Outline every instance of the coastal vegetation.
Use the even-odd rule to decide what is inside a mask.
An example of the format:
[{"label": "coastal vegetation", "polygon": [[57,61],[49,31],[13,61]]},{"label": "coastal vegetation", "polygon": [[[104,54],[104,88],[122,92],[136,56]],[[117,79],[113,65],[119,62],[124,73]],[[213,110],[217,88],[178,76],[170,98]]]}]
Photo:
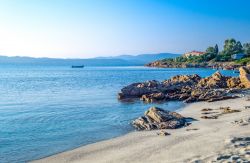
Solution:
[{"label": "coastal vegetation", "polygon": [[235,61],[235,63],[242,65],[246,65],[246,64],[250,63],[250,57],[246,57]]},{"label": "coastal vegetation", "polygon": [[[224,41],[224,45],[222,50],[220,52],[218,45],[213,46],[209,46],[206,50],[206,51],[198,55],[184,55],[174,58],[169,58],[150,63],[146,66],[160,67],[164,67],[164,65],[167,67],[202,67],[210,65],[224,63],[229,62],[232,64],[236,64],[245,65],[249,63],[250,63],[250,43],[244,43],[242,46],[242,43],[232,38]],[[234,58],[233,55],[237,55],[239,54],[243,56],[240,58]]]}]

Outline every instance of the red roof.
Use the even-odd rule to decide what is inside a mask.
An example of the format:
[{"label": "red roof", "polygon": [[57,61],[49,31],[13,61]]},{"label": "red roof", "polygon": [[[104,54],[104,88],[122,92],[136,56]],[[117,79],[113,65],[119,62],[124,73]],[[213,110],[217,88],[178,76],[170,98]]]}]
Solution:
[{"label": "red roof", "polygon": [[193,52],[188,52],[191,53],[204,54],[206,52],[196,51],[191,51]]}]

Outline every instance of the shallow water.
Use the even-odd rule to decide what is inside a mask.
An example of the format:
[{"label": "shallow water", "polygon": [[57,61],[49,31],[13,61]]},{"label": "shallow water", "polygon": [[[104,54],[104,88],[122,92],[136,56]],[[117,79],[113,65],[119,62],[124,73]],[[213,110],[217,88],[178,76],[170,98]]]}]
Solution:
[{"label": "shallow water", "polygon": [[[162,104],[144,104],[140,101],[132,103],[122,103],[117,100],[117,94],[122,87],[135,82],[150,80],[164,80],[178,74],[198,74],[204,77],[212,74],[216,70],[208,69],[163,69],[139,67],[87,67],[83,69],[73,69],[69,67],[32,67],[2,66],[0,69],[0,90],[1,94],[0,99],[0,162],[23,162],[40,158],[87,144],[122,135],[134,130],[130,125],[130,121],[143,114],[145,110],[154,105],[170,110],[179,109],[185,105],[180,102],[169,102]],[[227,75],[236,76],[231,71],[222,71],[223,74]]]}]

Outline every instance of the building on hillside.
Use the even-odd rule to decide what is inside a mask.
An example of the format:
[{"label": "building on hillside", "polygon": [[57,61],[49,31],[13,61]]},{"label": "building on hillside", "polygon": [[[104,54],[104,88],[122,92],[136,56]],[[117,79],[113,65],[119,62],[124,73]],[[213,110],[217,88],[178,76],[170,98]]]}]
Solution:
[{"label": "building on hillside", "polygon": [[230,57],[233,59],[237,60],[242,58],[246,55],[243,53],[236,53],[238,54],[234,54]]},{"label": "building on hillside", "polygon": [[205,54],[205,52],[195,51],[190,51],[192,52],[185,53],[183,56],[187,57],[194,56],[200,56]]}]

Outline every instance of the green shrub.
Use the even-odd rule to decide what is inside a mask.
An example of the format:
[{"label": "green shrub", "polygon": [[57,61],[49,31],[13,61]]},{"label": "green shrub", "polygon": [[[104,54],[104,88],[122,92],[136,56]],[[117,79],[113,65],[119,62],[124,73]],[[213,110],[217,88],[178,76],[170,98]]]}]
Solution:
[{"label": "green shrub", "polygon": [[235,63],[245,65],[249,63],[250,63],[250,57],[246,57],[248,58],[243,58],[239,60],[236,60]]}]

